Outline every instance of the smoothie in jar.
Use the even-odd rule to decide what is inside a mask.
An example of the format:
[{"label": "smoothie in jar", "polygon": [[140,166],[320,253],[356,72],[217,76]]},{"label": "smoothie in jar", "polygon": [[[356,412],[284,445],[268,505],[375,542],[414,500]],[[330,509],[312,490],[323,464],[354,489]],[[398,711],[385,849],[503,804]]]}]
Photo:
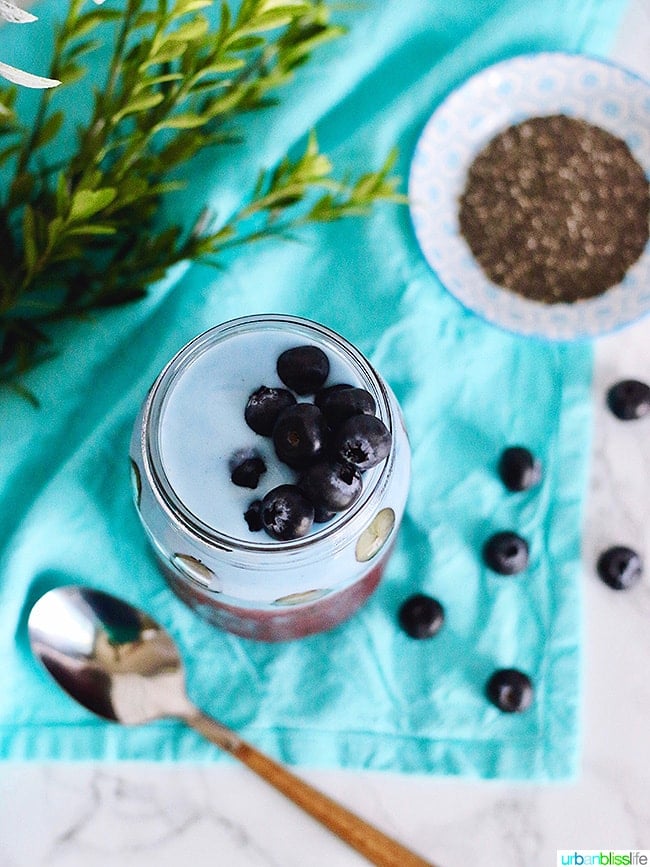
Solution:
[{"label": "smoothie in jar", "polygon": [[225,322],[192,340],[168,363],[151,388],[133,429],[131,463],[137,509],[160,565],[173,591],[215,625],[248,638],[271,641],[290,639],[329,629],[350,617],[377,587],[402,516],[409,486],[410,462],[408,443],[399,407],[390,389],[361,354],[339,335],[316,323],[290,316],[258,315]]}]

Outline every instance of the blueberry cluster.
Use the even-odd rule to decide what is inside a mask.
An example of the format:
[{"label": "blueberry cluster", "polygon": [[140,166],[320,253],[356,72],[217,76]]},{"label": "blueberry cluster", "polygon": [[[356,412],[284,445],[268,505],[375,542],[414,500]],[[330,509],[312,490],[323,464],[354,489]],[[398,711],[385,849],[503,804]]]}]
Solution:
[{"label": "blueberry cluster", "polygon": [[[245,422],[258,435],[271,438],[276,456],[295,473],[294,482],[280,485],[267,492],[263,498],[252,500],[243,517],[251,531],[265,530],[273,539],[285,541],[300,538],[307,534],[315,523],[324,523],[351,506],[362,495],[362,473],[387,459],[391,446],[391,434],[383,422],[377,415],[374,397],[364,389],[343,383],[325,386],[331,368],[327,356],[318,346],[304,345],[286,350],[278,357],[276,367],[279,378],[286,388],[273,388],[262,385],[249,396],[244,411]],[[267,467],[258,455],[242,452],[231,459],[231,479],[235,484],[255,489]],[[300,400],[296,397],[313,396],[313,401]]]},{"label": "blueberry cluster", "polygon": [[[534,686],[529,676],[516,668],[502,668],[493,672],[485,686],[485,694],[489,701],[505,713],[523,712],[531,706],[534,696]],[[499,531],[485,541],[482,551],[483,561],[490,570],[500,575],[511,576],[522,572],[528,567],[529,547],[526,540],[513,531]],[[442,605],[432,597],[422,593],[416,593],[404,601],[398,611],[398,621],[402,629],[414,639],[427,639],[437,634],[444,623],[444,611]],[[628,590],[639,581],[643,572],[643,563],[637,552],[623,545],[615,545],[601,552],[595,568],[602,581],[615,590]],[[542,480],[542,463],[529,449],[522,446],[510,446],[502,452],[497,467],[498,474],[506,489],[512,492],[528,491]],[[611,386],[606,395],[606,403],[612,414],[622,421],[630,421],[640,419],[650,414],[650,385],[635,379],[624,379]]]},{"label": "blueberry cluster", "polygon": [[[485,693],[489,701],[504,713],[522,713],[531,706],[534,696],[533,683],[527,674],[514,667],[495,670],[485,685]],[[512,531],[501,531],[491,536],[483,546],[483,559],[488,568],[500,575],[510,576],[522,573],[529,565],[529,546],[524,538]],[[502,453],[496,469],[506,489],[514,493],[529,491],[542,481],[542,463],[528,448],[520,446],[509,446]]]},{"label": "blueberry cluster", "polygon": [[[532,681],[525,673],[513,668],[503,668],[494,672],[486,684],[485,691],[487,698],[501,710],[507,713],[522,712],[531,706],[534,694]],[[445,612],[439,601],[424,593],[417,593],[404,600],[398,611],[398,621],[401,627],[410,637],[421,640],[430,638],[437,634],[444,624]],[[529,548],[525,539],[511,531],[501,531],[491,536],[484,544],[482,553],[484,562],[492,571],[505,576],[512,576],[525,570],[528,564]],[[498,473],[505,487],[512,492],[526,491],[539,484],[542,478],[542,463],[528,448],[520,446],[510,446],[503,451],[498,462]]]}]

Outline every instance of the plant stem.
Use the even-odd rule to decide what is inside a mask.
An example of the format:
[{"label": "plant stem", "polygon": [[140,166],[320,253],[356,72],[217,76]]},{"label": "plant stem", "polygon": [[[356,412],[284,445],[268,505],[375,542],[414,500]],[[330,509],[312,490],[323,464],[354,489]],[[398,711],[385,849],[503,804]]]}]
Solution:
[{"label": "plant stem", "polygon": [[[112,121],[112,113],[109,109],[119,82],[127,41],[135,16],[140,10],[142,6],[142,0],[128,0],[127,6],[122,17],[122,21],[111,57],[106,83],[103,90],[96,99],[93,115],[80,145],[79,152],[74,162],[78,166],[86,165],[87,170],[93,170],[101,161],[100,156],[113,130],[115,125]],[[80,178],[85,174],[79,171]]]},{"label": "plant stem", "polygon": [[[53,93],[52,89],[45,89],[41,93],[37,112],[28,137],[19,155],[15,176],[22,174],[28,167],[37,140],[41,131]],[[52,60],[50,66],[49,76],[54,79],[58,79],[60,62],[65,46],[66,36],[72,22],[77,18],[83,0],[71,0],[64,23],[56,35]]]}]

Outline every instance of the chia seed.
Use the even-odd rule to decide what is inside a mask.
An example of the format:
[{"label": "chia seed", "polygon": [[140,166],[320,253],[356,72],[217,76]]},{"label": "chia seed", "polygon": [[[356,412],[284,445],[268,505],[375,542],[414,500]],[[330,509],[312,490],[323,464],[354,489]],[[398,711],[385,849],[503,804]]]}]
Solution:
[{"label": "chia seed", "polygon": [[588,122],[559,114],[528,119],[497,134],[473,160],[459,204],[460,231],[489,280],[524,297],[549,304],[568,303],[597,296],[619,283],[643,251],[649,238],[650,185],[644,171],[622,139]]}]

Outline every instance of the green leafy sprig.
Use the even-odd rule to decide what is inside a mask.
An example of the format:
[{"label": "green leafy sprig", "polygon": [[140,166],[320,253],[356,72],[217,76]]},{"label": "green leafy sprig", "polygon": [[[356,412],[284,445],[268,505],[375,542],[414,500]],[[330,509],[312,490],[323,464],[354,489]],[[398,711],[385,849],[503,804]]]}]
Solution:
[{"label": "green leafy sprig", "polygon": [[198,214],[193,228],[160,225],[156,217],[162,198],[182,186],[173,172],[205,148],[239,141],[242,134],[235,121],[244,113],[271,107],[278,91],[319,45],[341,36],[343,29],[330,23],[329,6],[319,0],[243,0],[236,14],[222,1],[216,28],[202,12],[213,0],[126,1],[123,10],[94,7],[84,12],[84,0],[70,0],[67,16],[56,33],[50,76],[62,81],[61,90],[84,75],[83,57],[101,46],[108,32],[112,40],[106,82],[96,89],[90,119],[78,132],[74,153],[58,162],[47,162],[45,149],[65,126],[64,112],[53,107],[53,90],[44,90],[31,128],[22,127],[14,111],[15,89],[0,89],[0,101],[10,111],[0,116],[0,164],[14,168],[0,205],[0,381],[21,388],[20,377],[48,354],[53,322],[137,300],[178,261],[201,260],[217,265],[224,250],[271,237],[289,237],[303,225],[365,214],[380,200],[403,201],[391,172],[396,154],[391,153],[382,168],[351,181],[335,180],[331,161],[319,151],[315,133],[310,135],[303,153],[296,157],[285,156],[274,170],[261,172],[248,200],[220,226],[213,214]]}]

